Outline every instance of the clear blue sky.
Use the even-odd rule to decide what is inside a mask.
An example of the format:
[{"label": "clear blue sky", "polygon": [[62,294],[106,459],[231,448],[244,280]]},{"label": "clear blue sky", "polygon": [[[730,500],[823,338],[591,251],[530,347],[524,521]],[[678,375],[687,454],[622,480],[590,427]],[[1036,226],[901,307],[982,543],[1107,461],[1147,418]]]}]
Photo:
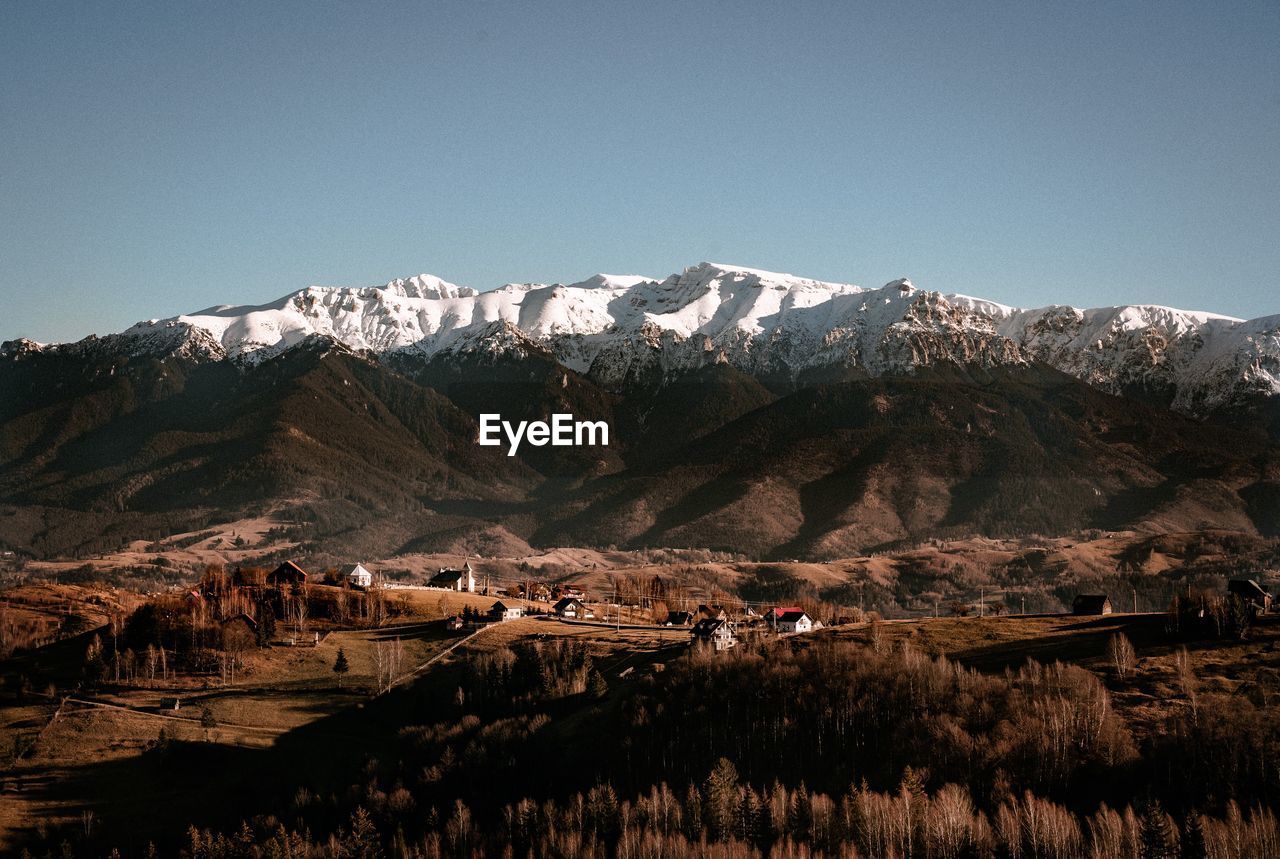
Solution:
[{"label": "clear blue sky", "polygon": [[511,280],[575,281],[598,271],[662,276],[705,258],[872,286],[905,274],[923,288],[965,292],[1020,305],[1153,302],[1254,317],[1280,310],[1280,3],[1097,3],[614,3],[64,3],[9,0],[0,8],[0,338],[71,339],[218,303],[264,302],[311,283],[365,285],[424,271],[485,290]]}]

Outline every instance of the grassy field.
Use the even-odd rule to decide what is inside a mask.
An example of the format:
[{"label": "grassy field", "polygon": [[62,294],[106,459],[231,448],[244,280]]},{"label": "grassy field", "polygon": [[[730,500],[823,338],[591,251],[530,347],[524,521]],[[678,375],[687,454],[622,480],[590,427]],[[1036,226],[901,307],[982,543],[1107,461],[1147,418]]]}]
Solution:
[{"label": "grassy field", "polygon": [[[864,624],[828,629],[794,642],[799,646],[812,646],[826,638],[859,640],[869,645],[879,636],[883,648],[907,643],[932,656],[945,656],[977,671],[998,672],[1019,667],[1031,658],[1043,663],[1062,661],[1080,665],[1098,674],[1111,691],[1114,705],[1136,729],[1158,724],[1173,710],[1192,705],[1182,678],[1191,676],[1196,694],[1215,693],[1262,696],[1280,693],[1280,616],[1262,617],[1252,628],[1247,639],[1200,640],[1183,644],[1171,639],[1165,632],[1166,614],[1122,614],[1099,617],[1040,616],[985,618],[946,618],[882,623],[874,627]],[[1136,657],[1133,667],[1123,679],[1117,672],[1109,649],[1112,635],[1123,634],[1133,645]]]},{"label": "grassy field", "polygon": [[[254,652],[234,682],[223,685],[215,678],[125,688],[117,686],[95,694],[72,693],[67,699],[30,696],[26,702],[0,709],[0,745],[5,763],[3,810],[0,814],[0,850],[44,825],[95,825],[84,816],[115,820],[143,813],[149,801],[197,805],[210,788],[179,784],[179,795],[173,795],[174,779],[153,771],[148,751],[164,735],[169,741],[190,744],[198,756],[228,762],[269,750],[306,728],[306,740],[355,745],[367,739],[342,714],[360,711],[376,692],[377,650],[398,640],[403,651],[398,675],[417,683],[412,674],[455,643],[463,642],[457,656],[512,646],[519,642],[564,638],[585,641],[604,674],[615,677],[630,668],[634,671],[682,652],[689,636],[683,629],[624,630],[564,624],[552,619],[529,618],[491,626],[470,637],[446,631],[435,617],[456,613],[465,605],[487,609],[493,597],[406,590],[413,607],[410,619],[380,629],[334,631],[313,647],[274,646]],[[43,655],[48,663],[75,662],[78,642],[64,642]],[[332,670],[339,647],[346,655],[351,671],[340,679]],[[180,711],[160,711],[162,699],[180,697]],[[205,729],[199,721],[207,708],[217,726]],[[421,670],[428,685],[437,662]],[[129,785],[127,795],[118,795],[120,779]]]},{"label": "grassy field", "polygon": [[[1166,615],[1158,613],[1126,614],[1119,613],[1100,617],[1048,616],[1016,616],[977,618],[945,618],[849,625],[822,630],[803,639],[811,643],[828,638],[852,638],[870,644],[878,634],[889,647],[907,643],[930,655],[942,655],[982,671],[997,671],[1020,665],[1030,657],[1042,662],[1058,660],[1079,664],[1106,674],[1111,663],[1108,647],[1111,636],[1118,632],[1130,639],[1137,653],[1136,674],[1169,672],[1183,646],[1165,635]],[[1255,623],[1247,640],[1217,640],[1192,642],[1186,645],[1190,665],[1200,676],[1229,685],[1252,681],[1259,669],[1280,671],[1280,616],[1267,616]]]},{"label": "grassy field", "polygon": [[[114,689],[92,695],[78,694],[65,701],[33,697],[0,710],[0,749],[6,762],[0,817],[0,851],[42,828],[57,825],[92,826],[144,819],[155,803],[166,803],[179,820],[208,812],[211,795],[226,805],[236,800],[237,780],[253,767],[299,755],[394,748],[395,725],[421,696],[451,696],[464,657],[530,642],[568,639],[585,643],[597,667],[611,684],[624,677],[642,675],[687,653],[685,629],[620,630],[534,618],[497,624],[469,637],[448,633],[433,617],[458,611],[464,605],[487,607],[492,597],[406,590],[413,611],[396,625],[380,629],[333,631],[316,647],[272,647],[256,652],[233,684],[206,683]],[[1030,659],[1074,662],[1095,671],[1112,690],[1115,706],[1137,725],[1188,702],[1178,678],[1182,647],[1165,636],[1163,614],[1117,614],[1104,617],[1036,616],[948,618],[849,625],[785,639],[785,647],[821,647],[824,641],[850,639],[883,649],[907,645],[984,672],[1003,672]],[[1247,693],[1280,677],[1280,624],[1269,617],[1256,625],[1247,641],[1202,642],[1187,646],[1185,658],[1203,690]],[[399,639],[403,652],[400,671],[412,689],[375,699],[377,649]],[[162,733],[181,745],[185,766],[202,767],[200,779],[157,768],[173,757],[148,754]],[[1109,640],[1120,632],[1132,641],[1138,657],[1130,676],[1120,679],[1111,663]],[[341,681],[331,670],[340,647],[352,669]],[[177,695],[183,699],[179,713],[160,713],[160,699]],[[62,642],[40,657],[56,663],[62,648],[74,654],[74,642]],[[591,725],[557,724],[555,735],[589,730]],[[206,707],[217,727],[204,728],[198,719]]]}]

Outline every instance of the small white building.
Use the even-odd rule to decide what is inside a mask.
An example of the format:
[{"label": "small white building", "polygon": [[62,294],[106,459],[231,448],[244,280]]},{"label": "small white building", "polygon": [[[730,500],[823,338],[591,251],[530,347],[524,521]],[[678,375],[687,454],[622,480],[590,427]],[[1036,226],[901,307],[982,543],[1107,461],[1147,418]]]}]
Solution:
[{"label": "small white building", "polygon": [[491,607],[489,611],[489,618],[494,621],[501,621],[516,620],[524,617],[524,607],[517,605],[508,605],[500,601],[496,601]]},{"label": "small white building", "polygon": [[439,572],[430,580],[429,587],[440,588],[462,592],[475,593],[475,579],[474,572],[468,560],[461,569],[445,568],[440,568]]},{"label": "small white building", "polygon": [[776,625],[777,631],[781,633],[802,633],[811,631],[814,627],[814,621],[803,611],[789,611],[782,614],[777,618]]},{"label": "small white building", "polygon": [[340,569],[340,580],[345,582],[352,586],[366,589],[371,587],[373,583],[373,574],[361,564],[357,563],[358,564],[348,565]]}]

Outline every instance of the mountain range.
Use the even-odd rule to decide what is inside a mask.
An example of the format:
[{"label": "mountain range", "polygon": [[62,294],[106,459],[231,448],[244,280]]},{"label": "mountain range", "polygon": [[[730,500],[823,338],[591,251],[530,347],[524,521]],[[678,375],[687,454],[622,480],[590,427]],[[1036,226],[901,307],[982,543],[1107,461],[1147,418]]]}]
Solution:
[{"label": "mountain range", "polygon": [[[155,531],[251,510],[285,511],[327,546],[358,545],[371,552],[445,548],[500,551],[547,544],[706,546],[763,557],[834,557],[942,534],[1064,533],[1088,527],[1162,529],[1219,527],[1265,534],[1280,533],[1280,315],[1248,320],[1155,306],[1020,309],[972,297],[920,290],[905,278],[873,289],[703,262],[665,280],[601,274],[577,284],[510,284],[483,294],[425,274],[368,288],[309,287],[262,306],[220,306],[69,344],[4,343],[0,354],[0,541],[36,555],[102,547],[140,528]],[[515,459],[475,444],[477,415],[484,410],[518,421],[562,411],[611,422],[615,443],[608,448],[523,448]]]}]

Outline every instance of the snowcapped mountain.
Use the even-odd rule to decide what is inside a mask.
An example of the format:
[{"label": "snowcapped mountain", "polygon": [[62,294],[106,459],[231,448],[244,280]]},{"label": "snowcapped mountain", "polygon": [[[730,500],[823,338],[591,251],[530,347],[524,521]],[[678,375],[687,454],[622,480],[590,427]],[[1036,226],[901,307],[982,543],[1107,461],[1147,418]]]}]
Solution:
[{"label": "snowcapped mountain", "polygon": [[[576,284],[509,284],[484,294],[425,275],[367,288],[308,288],[261,306],[217,307],[62,346],[15,341],[0,346],[0,502],[35,512],[0,519],[0,542],[45,554],[99,551],[140,527],[199,530],[214,509],[230,521],[273,504],[322,525],[334,551],[527,551],[529,546],[706,546],[771,558],[831,559],[942,534],[1071,534],[1085,528],[1179,531],[1210,527],[1272,537],[1280,529],[1280,316],[1248,321],[1152,306],[1019,309],[971,297],[921,290],[905,279],[871,289],[707,262],[667,278],[599,275]],[[476,444],[478,414],[533,418],[554,411],[610,425],[609,448],[523,445],[517,455]]]},{"label": "snowcapped mountain", "polygon": [[[694,369],[710,363],[726,363],[760,377],[794,379],[804,372],[830,367],[854,368],[873,376],[942,364],[994,366],[1043,362],[1109,392],[1155,391],[1185,413],[1204,413],[1251,396],[1280,394],[1280,315],[1247,321],[1156,306],[1126,306],[1083,310],[1062,306],[1026,310],[966,296],[919,290],[905,278],[871,289],[728,265],[702,263],[664,279],[600,274],[575,284],[511,284],[483,293],[426,274],[366,288],[309,287],[262,306],[219,306],[175,318],[145,322],[102,340],[117,348],[255,363],[315,337],[329,338],[351,349],[395,358],[544,349],[563,364],[607,386],[620,386],[633,377]],[[7,345],[7,353],[43,348],[25,341]]]}]

